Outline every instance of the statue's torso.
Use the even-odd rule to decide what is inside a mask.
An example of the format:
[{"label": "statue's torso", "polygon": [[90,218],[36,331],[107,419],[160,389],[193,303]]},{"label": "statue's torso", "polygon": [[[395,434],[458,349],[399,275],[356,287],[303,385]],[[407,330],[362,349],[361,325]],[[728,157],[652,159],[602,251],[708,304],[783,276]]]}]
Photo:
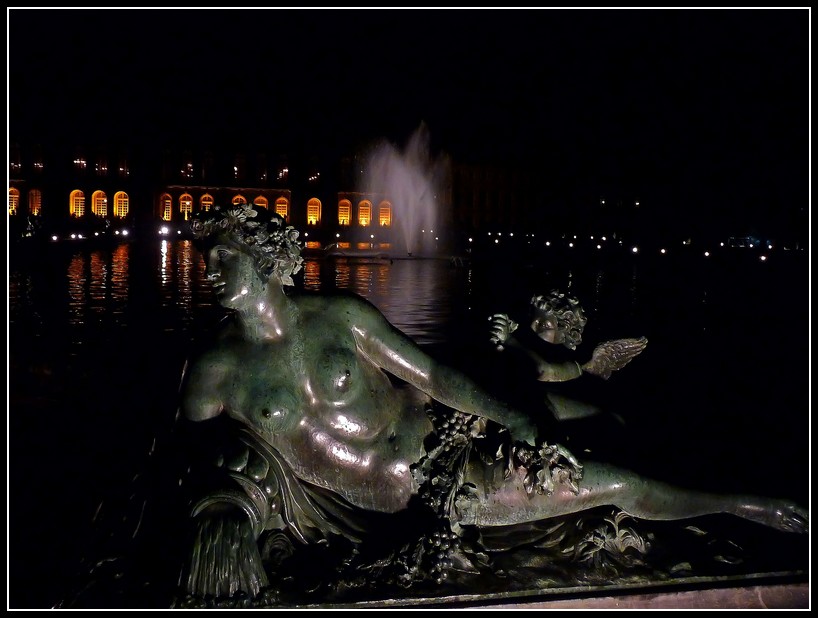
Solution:
[{"label": "statue's torso", "polygon": [[248,425],[282,454],[299,478],[337,492],[354,505],[367,509],[392,512],[404,507],[416,489],[409,467],[423,456],[423,441],[433,428],[424,410],[426,396],[409,386],[395,387],[388,376],[357,350],[348,319],[325,312],[302,312],[299,327],[280,340],[267,343],[254,343],[238,338],[225,338],[217,353],[227,360],[228,374],[220,380],[225,412]]}]

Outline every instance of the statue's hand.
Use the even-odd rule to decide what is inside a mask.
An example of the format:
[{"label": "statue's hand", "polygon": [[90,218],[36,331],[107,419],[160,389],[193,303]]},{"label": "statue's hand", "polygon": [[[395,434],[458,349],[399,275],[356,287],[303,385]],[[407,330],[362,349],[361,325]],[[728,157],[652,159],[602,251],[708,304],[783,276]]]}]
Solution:
[{"label": "statue's hand", "polygon": [[596,347],[590,360],[581,367],[584,371],[607,380],[613,372],[622,368],[643,351],[648,342],[645,337],[614,340],[603,342]]},{"label": "statue's hand", "polygon": [[513,442],[524,442],[532,446],[536,444],[538,432],[537,426],[528,416],[521,416],[513,422],[506,423],[506,427]]},{"label": "statue's hand", "polygon": [[741,505],[738,514],[748,519],[785,532],[804,533],[808,532],[809,515],[808,510],[791,501],[774,499],[752,499]]},{"label": "statue's hand", "polygon": [[511,334],[518,328],[518,324],[511,319],[507,314],[495,314],[488,319],[492,324],[490,330],[490,339],[491,343],[495,344],[499,350],[503,350],[503,345]]}]

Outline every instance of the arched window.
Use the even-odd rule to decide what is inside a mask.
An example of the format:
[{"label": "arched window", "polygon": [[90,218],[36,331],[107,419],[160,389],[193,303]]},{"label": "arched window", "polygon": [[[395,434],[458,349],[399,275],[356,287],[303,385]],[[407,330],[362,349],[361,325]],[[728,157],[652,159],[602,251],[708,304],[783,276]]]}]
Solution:
[{"label": "arched window", "polygon": [[185,192],[180,198],[180,212],[184,220],[186,221],[189,219],[192,212],[193,203],[193,199],[191,195]]},{"label": "arched window", "polygon": [[97,190],[92,195],[92,213],[99,217],[107,217],[107,196],[103,191]]},{"label": "arched window", "polygon": [[75,190],[70,193],[69,208],[69,214],[73,217],[83,217],[85,214],[85,194],[80,190]]},{"label": "arched window", "polygon": [[41,212],[42,206],[42,192],[38,189],[33,189],[29,191],[28,198],[29,213],[35,216],[39,216]]},{"label": "arched window", "polygon": [[364,200],[359,204],[358,221],[359,225],[365,227],[370,225],[371,221],[371,215],[372,205],[368,200]]},{"label": "arched window", "polygon": [[265,209],[268,209],[269,203],[268,199],[265,197],[261,196],[257,196],[253,201],[254,205],[259,206]]},{"label": "arched window", "polygon": [[316,225],[320,222],[321,218],[321,203],[319,199],[315,198],[311,198],[307,204],[307,221],[308,225]]},{"label": "arched window", "polygon": [[114,217],[119,218],[126,218],[129,212],[129,197],[127,193],[121,191],[114,194]]},{"label": "arched window", "polygon": [[13,216],[17,214],[19,206],[20,197],[20,193],[18,189],[11,187],[8,192],[8,205],[9,215]]},{"label": "arched window", "polygon": [[378,221],[380,226],[385,227],[390,227],[392,222],[392,210],[391,205],[388,201],[384,201],[379,204]]},{"label": "arched window", "polygon": [[200,199],[200,206],[203,211],[208,211],[212,208],[214,203],[214,199],[212,195],[205,193]]},{"label": "arched window", "polygon": [[166,221],[170,221],[172,216],[172,199],[170,195],[166,193],[162,195],[160,199],[161,211],[161,216],[162,220]]},{"label": "arched window", "polygon": [[350,225],[351,221],[351,212],[352,206],[349,200],[344,199],[339,202],[338,213],[338,221],[340,225],[345,226]]},{"label": "arched window", "polygon": [[233,205],[242,204],[247,204],[247,201],[245,197],[239,194],[237,194],[237,195],[233,197],[232,202]]},{"label": "arched window", "polygon": [[287,199],[283,197],[278,197],[275,202],[275,212],[281,216],[287,221],[289,214],[289,203]]}]

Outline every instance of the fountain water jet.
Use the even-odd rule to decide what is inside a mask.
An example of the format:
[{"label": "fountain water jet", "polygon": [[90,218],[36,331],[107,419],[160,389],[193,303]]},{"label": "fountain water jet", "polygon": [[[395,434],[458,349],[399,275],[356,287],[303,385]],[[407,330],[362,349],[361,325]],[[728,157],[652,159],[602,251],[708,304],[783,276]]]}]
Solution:
[{"label": "fountain water jet", "polygon": [[372,151],[368,158],[363,183],[363,191],[389,201],[392,206],[392,222],[399,232],[393,238],[403,240],[402,250],[410,256],[419,256],[435,251],[435,235],[439,235],[442,223],[440,206],[442,189],[449,170],[449,157],[442,156],[432,159],[429,146],[429,132],[424,122],[412,135],[403,151],[388,142],[383,142]]}]

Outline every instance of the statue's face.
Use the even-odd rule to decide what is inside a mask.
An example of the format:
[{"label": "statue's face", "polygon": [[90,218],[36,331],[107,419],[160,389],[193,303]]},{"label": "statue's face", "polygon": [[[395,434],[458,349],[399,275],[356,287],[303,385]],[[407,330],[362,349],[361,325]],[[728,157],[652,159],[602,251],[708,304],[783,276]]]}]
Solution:
[{"label": "statue's face", "polygon": [[255,303],[261,286],[260,280],[255,270],[253,258],[233,245],[227,244],[217,244],[209,250],[207,256],[207,279],[211,284],[218,300],[224,307],[232,309],[244,309]]},{"label": "statue's face", "polygon": [[531,324],[531,329],[542,339],[547,342],[554,344],[562,344],[565,340],[565,331],[559,327],[559,323],[555,314],[551,312],[537,309],[535,309],[534,317]]}]

